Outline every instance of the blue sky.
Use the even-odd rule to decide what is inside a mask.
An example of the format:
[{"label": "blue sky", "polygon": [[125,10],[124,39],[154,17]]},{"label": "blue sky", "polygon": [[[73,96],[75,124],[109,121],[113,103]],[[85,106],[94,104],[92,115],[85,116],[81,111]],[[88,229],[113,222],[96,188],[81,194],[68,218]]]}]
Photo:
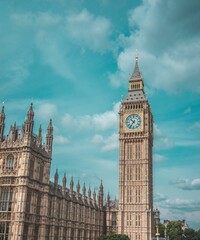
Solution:
[{"label": "blue sky", "polygon": [[17,125],[22,125],[31,101],[34,105],[35,117],[34,130],[37,134],[39,124],[42,124],[44,138],[49,118],[52,117],[54,128],[54,139],[52,169],[51,173],[52,179],[56,168],[58,168],[60,181],[65,171],[68,178],[68,186],[70,177],[74,175],[75,183],[79,179],[82,184],[97,188],[102,178],[105,192],[110,192],[112,198],[118,195],[118,110],[120,101],[127,95],[128,81],[135,63],[135,49],[139,49],[139,65],[145,85],[145,90],[152,108],[154,119],[154,206],[160,209],[162,219],[185,219],[191,227],[200,228],[200,109],[200,32],[199,28],[200,16],[200,2],[196,0],[183,0],[169,1],[149,0],[137,1],[125,0],[121,1],[107,0],[88,1],[84,0],[36,0],[32,1],[0,0],[0,84],[0,101],[5,102],[6,122],[6,132],[16,120]]}]

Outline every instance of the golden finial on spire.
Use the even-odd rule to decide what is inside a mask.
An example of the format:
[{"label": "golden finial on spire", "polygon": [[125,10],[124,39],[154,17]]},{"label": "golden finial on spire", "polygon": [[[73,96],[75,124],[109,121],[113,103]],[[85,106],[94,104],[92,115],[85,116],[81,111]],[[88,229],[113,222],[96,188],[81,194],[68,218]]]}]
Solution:
[{"label": "golden finial on spire", "polygon": [[138,49],[136,49],[136,62],[138,59]]}]

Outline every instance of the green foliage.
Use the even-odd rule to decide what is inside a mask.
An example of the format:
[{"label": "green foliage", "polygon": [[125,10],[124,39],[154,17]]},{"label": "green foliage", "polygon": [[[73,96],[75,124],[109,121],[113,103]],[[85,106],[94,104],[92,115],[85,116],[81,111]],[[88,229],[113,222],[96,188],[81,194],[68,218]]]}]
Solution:
[{"label": "green foliage", "polygon": [[165,225],[163,224],[159,224],[159,229],[160,237],[164,237],[165,235]]},{"label": "green foliage", "polygon": [[172,221],[168,223],[167,226],[167,236],[169,236],[169,239],[172,240],[182,240],[183,230],[182,231],[181,221]]},{"label": "green foliage", "polygon": [[112,234],[110,235],[106,235],[108,236],[105,235],[101,236],[96,240],[130,240],[128,236],[127,235],[117,234]]},{"label": "green foliage", "polygon": [[[190,228],[186,228],[184,231],[182,230],[181,221],[172,221],[167,224],[167,236],[169,236],[169,239],[172,240],[200,240],[200,229],[199,231],[195,231],[195,230]],[[159,228],[160,230],[160,225]]]},{"label": "green foliage", "polygon": [[[184,234],[184,239],[187,240],[200,240],[200,229],[198,232],[193,229],[189,228],[187,229],[185,229]],[[199,234],[197,233],[199,232]]]}]

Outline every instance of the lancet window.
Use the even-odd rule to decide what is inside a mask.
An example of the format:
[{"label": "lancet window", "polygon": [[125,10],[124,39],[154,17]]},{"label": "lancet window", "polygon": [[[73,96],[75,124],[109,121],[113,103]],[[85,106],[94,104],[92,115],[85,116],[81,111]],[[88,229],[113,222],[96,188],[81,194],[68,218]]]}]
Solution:
[{"label": "lancet window", "polygon": [[7,158],[6,167],[7,170],[13,170],[14,168],[14,157],[11,153]]},{"label": "lancet window", "polygon": [[9,222],[0,222],[0,239],[3,240],[8,240],[9,230]]},{"label": "lancet window", "polygon": [[1,187],[0,190],[0,211],[11,211],[12,206],[13,190],[11,187]]}]

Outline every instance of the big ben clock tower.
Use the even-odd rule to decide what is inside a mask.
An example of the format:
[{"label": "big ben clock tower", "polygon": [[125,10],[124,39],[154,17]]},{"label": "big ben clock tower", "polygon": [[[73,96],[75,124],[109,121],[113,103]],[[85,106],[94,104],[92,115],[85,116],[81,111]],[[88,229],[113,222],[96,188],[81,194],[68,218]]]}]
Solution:
[{"label": "big ben clock tower", "polygon": [[136,61],[133,73],[129,81],[129,87],[127,97],[122,101],[119,114],[119,133],[120,149],[119,172],[119,204],[118,227],[118,232],[128,235],[131,240],[151,240],[154,231],[153,224],[153,200],[152,157],[153,135],[153,118],[148,100],[145,95],[143,81],[138,64],[138,56],[136,53]]}]

